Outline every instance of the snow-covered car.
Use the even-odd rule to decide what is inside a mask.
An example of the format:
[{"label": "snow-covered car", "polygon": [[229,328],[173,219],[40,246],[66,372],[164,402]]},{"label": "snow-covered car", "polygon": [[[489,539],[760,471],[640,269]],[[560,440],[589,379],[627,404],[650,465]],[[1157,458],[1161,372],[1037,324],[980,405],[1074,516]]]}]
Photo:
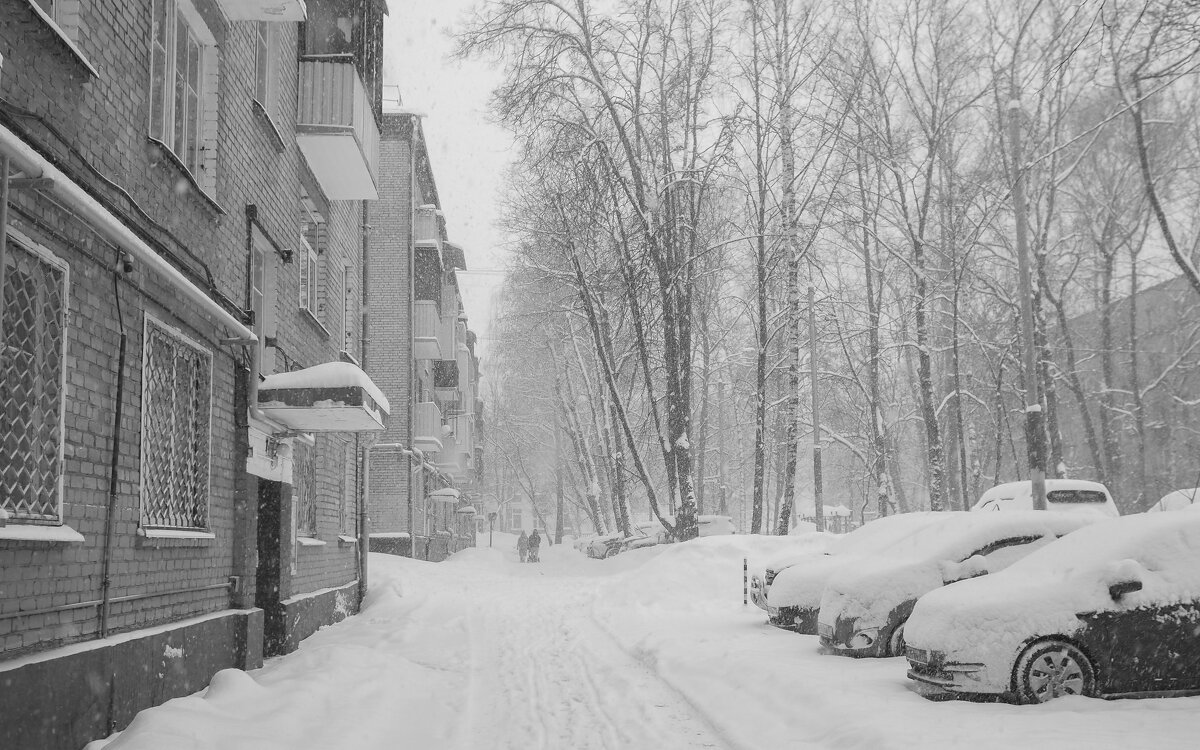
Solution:
[{"label": "snow-covered car", "polygon": [[[1110,517],[1118,517],[1120,512],[1107,488],[1101,483],[1083,480],[1051,478],[1045,480],[1047,510],[1094,513]],[[1028,480],[1000,484],[985,491],[972,507],[971,511],[1002,510],[1032,510],[1032,484]]]},{"label": "snow-covered car", "polygon": [[1192,509],[1200,506],[1200,488],[1175,490],[1164,496],[1156,503],[1147,510],[1148,513]]},{"label": "snow-covered car", "polygon": [[1041,702],[1065,695],[1106,696],[1200,694],[1200,513],[1137,514],[1102,522],[1070,534],[1019,561],[1001,573],[929,593],[917,603],[907,626],[909,673],[919,691],[927,695],[992,694],[1023,702]]},{"label": "snow-covered car", "polygon": [[913,532],[877,556],[863,558],[834,572],[825,586],[818,615],[818,634],[824,652],[853,656],[883,657],[904,654],[906,622],[917,600],[930,591],[955,582],[1001,570],[1030,553],[1083,526],[1104,520],[1100,515],[1046,511],[1008,511],[1001,513],[979,513],[956,511],[939,513],[943,517]]},{"label": "snow-covered car", "polygon": [[632,535],[624,538],[619,543],[617,551],[609,554],[615,554],[632,549],[638,549],[669,542],[669,534],[660,523],[656,522],[637,524],[631,528]]},{"label": "snow-covered car", "polygon": [[617,533],[607,534],[594,537],[588,542],[585,551],[586,555],[590,558],[599,559],[603,559],[619,552],[620,546],[625,537],[619,532]]},{"label": "snow-covered car", "polygon": [[834,541],[822,552],[805,552],[776,559],[770,563],[761,579],[756,576],[752,581],[751,591],[755,604],[767,612],[770,624],[800,633],[815,634],[820,599],[829,576],[841,567],[864,556],[876,554],[902,539],[914,531],[941,517],[941,513],[919,512],[894,515],[873,520]]}]

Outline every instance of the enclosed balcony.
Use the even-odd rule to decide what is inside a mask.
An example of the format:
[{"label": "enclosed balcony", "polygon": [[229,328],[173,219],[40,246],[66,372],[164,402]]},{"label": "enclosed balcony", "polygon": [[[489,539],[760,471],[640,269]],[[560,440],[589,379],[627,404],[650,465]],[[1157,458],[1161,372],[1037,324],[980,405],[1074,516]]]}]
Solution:
[{"label": "enclosed balcony", "polygon": [[442,243],[444,219],[440,210],[433,206],[421,206],[414,211],[414,242],[417,247],[426,247],[437,248],[440,254]]},{"label": "enclosed balcony", "polygon": [[432,301],[418,300],[414,302],[413,334],[414,338],[414,357],[419,360],[438,360],[442,358],[442,350],[439,332],[441,321],[437,303]]},{"label": "enclosed balcony", "polygon": [[443,423],[440,410],[437,404],[433,402],[420,402],[414,405],[413,412],[412,438],[414,447],[424,452],[435,453],[442,450]]},{"label": "enclosed balcony", "polygon": [[457,356],[458,346],[458,336],[457,316],[453,315],[443,315],[440,320],[439,329],[439,335],[442,350],[444,358],[453,358]]},{"label": "enclosed balcony", "polygon": [[433,360],[433,384],[437,397],[459,399],[459,380],[458,363],[454,360]]},{"label": "enclosed balcony", "polygon": [[378,196],[376,177],[379,159],[380,136],[372,105],[372,99],[361,79],[351,54],[307,55],[300,60],[298,119],[296,136],[298,144],[326,196],[334,200],[376,200]]}]

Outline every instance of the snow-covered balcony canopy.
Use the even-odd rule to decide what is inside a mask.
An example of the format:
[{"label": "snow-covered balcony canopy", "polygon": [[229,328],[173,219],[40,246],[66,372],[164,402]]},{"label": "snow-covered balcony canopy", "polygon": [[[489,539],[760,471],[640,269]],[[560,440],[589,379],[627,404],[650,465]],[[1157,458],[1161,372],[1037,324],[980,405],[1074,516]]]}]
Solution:
[{"label": "snow-covered balcony canopy", "polygon": [[301,370],[268,376],[261,382],[258,392],[258,408],[269,418],[299,432],[367,432],[384,430],[385,420],[390,411],[390,404],[382,392],[359,366],[345,362],[329,362]]},{"label": "snow-covered balcony canopy", "polygon": [[275,22],[292,22],[305,21],[307,14],[304,0],[217,0],[230,21],[243,21],[247,20]]},{"label": "snow-covered balcony canopy", "polygon": [[456,504],[461,496],[460,491],[454,488],[442,488],[428,493],[429,498],[434,501]]}]

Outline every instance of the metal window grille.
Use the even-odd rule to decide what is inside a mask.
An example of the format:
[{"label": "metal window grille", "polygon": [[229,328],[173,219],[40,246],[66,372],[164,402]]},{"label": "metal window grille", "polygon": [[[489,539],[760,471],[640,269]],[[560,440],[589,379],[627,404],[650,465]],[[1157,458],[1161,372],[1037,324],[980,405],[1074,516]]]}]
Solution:
[{"label": "metal window grille", "polygon": [[65,264],[49,262],[11,241],[4,259],[6,268],[0,313],[3,317],[3,345],[0,349],[0,411],[3,415],[3,428],[0,432],[0,505],[15,519],[37,523],[59,523],[62,450],[63,367],[68,272]]},{"label": "metal window grille", "polygon": [[294,486],[296,501],[296,527],[298,535],[312,538],[316,537],[317,505],[316,501],[317,491],[317,448],[297,444],[295,459],[293,464]]},{"label": "metal window grille", "polygon": [[147,316],[144,339],[142,418],[142,496],[141,521],[144,526],[186,529],[205,529],[208,525],[210,463],[212,353]]}]

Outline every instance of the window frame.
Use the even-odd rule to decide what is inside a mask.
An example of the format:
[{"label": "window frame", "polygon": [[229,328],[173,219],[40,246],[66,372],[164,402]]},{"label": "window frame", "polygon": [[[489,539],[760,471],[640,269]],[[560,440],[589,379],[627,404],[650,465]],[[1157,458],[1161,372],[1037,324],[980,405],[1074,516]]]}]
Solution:
[{"label": "window frame", "polygon": [[[215,157],[212,153],[216,146],[215,89],[219,65],[216,38],[190,0],[152,0],[150,8],[150,37],[148,134],[150,139],[161,145],[206,194],[215,190]],[[194,78],[185,73],[183,83],[191,90],[183,93],[185,110],[191,93],[195,96],[195,112],[181,125],[177,116],[179,72],[179,31],[182,26],[188,33],[188,42],[195,41],[196,71]],[[165,23],[161,37],[159,21],[160,11]],[[185,52],[185,60],[190,73],[192,60]],[[188,132],[190,126],[194,131],[189,141]]]},{"label": "window frame", "polygon": [[[59,376],[57,469],[57,478],[55,485],[57,522],[19,516],[12,511],[5,509],[8,525],[65,526],[64,489],[65,465],[65,427],[67,384],[67,344],[69,337],[70,313],[70,263],[9,225],[6,233],[7,241],[19,246],[40,261],[62,273],[62,292],[63,305],[59,314],[63,332],[59,355],[61,364]],[[3,289],[0,287],[0,314],[3,314]],[[7,345],[0,340],[0,346],[7,350]]]},{"label": "window frame", "polygon": [[[274,373],[275,365],[274,346],[268,346],[268,339],[274,339],[277,325],[277,287],[279,275],[276,249],[257,226],[252,231],[250,271],[248,282],[249,306],[254,313],[254,331],[258,338],[259,356],[259,374],[268,375]],[[261,268],[261,279],[259,274]]]},{"label": "window frame", "polygon": [[300,270],[300,276],[298,308],[316,317],[318,306],[318,293],[320,278],[320,263],[318,254],[301,232],[300,239],[301,250],[299,254]]},{"label": "window frame", "polygon": [[[147,310],[143,320],[141,384],[139,439],[141,446],[139,453],[139,469],[138,522],[139,529],[151,531],[166,531],[181,535],[210,536],[212,525],[212,495],[214,410],[215,406],[215,352]],[[204,525],[200,527],[182,527],[148,523],[146,508],[146,469],[147,455],[145,450],[149,396],[147,390],[148,380],[146,376],[150,352],[148,344],[151,327],[155,327],[177,343],[207,356],[208,369],[208,407],[207,411],[208,433],[205,478],[204,485],[205,501]]]}]

